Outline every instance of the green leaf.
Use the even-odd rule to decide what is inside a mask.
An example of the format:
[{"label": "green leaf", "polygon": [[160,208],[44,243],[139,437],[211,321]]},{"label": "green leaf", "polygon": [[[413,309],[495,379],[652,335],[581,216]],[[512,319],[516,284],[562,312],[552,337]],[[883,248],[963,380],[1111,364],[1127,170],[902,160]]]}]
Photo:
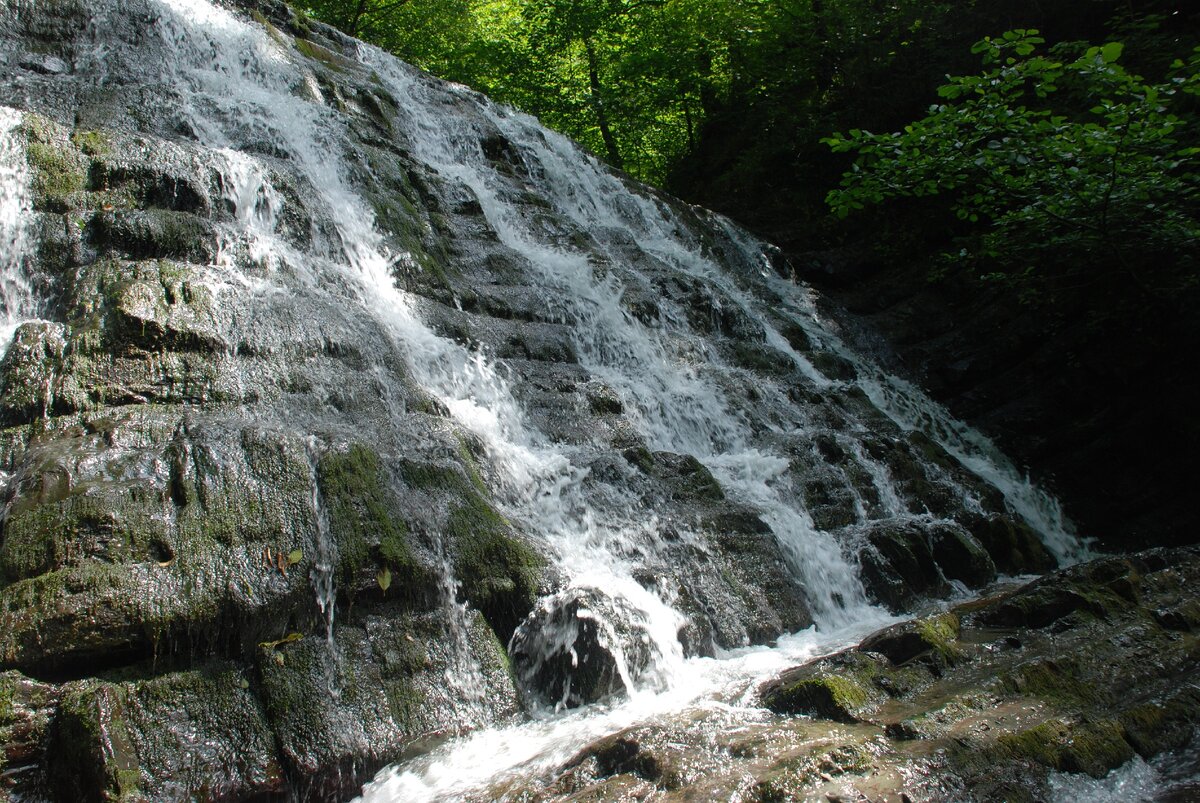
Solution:
[{"label": "green leaf", "polygon": [[385,593],[388,590],[392,582],[392,575],[389,567],[385,567],[377,573],[376,579],[379,586]]},{"label": "green leaf", "polygon": [[1118,60],[1122,54],[1124,46],[1121,42],[1112,42],[1106,44],[1099,49],[1100,56],[1107,65]]},{"label": "green leaf", "polygon": [[303,551],[297,548],[293,550],[287,555],[288,565],[297,565],[303,558]]}]

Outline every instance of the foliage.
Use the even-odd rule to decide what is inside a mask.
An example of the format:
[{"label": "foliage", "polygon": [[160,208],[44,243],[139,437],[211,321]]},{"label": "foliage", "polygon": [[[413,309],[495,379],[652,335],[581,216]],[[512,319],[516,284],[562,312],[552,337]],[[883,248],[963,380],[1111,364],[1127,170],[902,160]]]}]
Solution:
[{"label": "foliage", "polygon": [[1152,84],[1120,65],[1123,44],[1055,48],[1048,56],[1037,52],[1043,41],[1036,30],[1016,30],[978,42],[972,50],[983,57],[985,72],[952,78],[937,91],[943,100],[924,117],[891,134],[874,134],[857,129],[823,139],[835,152],[855,154],[853,167],[826,200],[839,216],[899,197],[945,196],[960,221],[978,225],[978,236],[967,238],[958,256],[995,269],[991,276],[1015,281],[1031,295],[1102,278],[1101,267],[1111,267],[1145,294],[1167,295],[1196,280],[1194,272],[1175,265],[1154,272],[1144,265],[1146,253],[1183,255],[1200,239],[1200,176],[1188,119],[1175,111],[1181,100],[1200,93],[1200,48],[1185,62],[1177,60],[1166,80]]},{"label": "foliage", "polygon": [[695,146],[699,128],[711,109],[780,50],[759,42],[764,33],[790,26],[810,3],[798,0],[783,4],[734,0],[409,0],[400,4],[379,0],[307,0],[306,7],[314,16],[372,42],[436,74],[463,83],[534,114],[640,178],[662,182],[673,165]]}]

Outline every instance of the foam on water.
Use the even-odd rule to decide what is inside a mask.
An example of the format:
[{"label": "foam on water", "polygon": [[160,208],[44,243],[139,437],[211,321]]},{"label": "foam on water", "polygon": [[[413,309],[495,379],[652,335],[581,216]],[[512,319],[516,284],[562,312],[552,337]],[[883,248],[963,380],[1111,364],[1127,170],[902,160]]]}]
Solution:
[{"label": "foam on water", "polygon": [[416,760],[383,771],[363,791],[363,803],[423,803],[456,799],[470,793],[483,794],[488,788],[518,778],[535,778],[566,762],[593,741],[619,730],[691,709],[720,709],[735,712],[749,722],[762,718],[766,713],[755,705],[754,691],[759,683],[792,666],[855,643],[871,631],[896,620],[878,612],[851,627],[819,633],[812,629],[781,638],[775,647],[751,647],[725,652],[714,658],[693,658],[686,661],[680,682],[664,692],[636,692],[615,704],[583,708],[552,716],[545,716],[513,727],[487,730],[453,741]]}]

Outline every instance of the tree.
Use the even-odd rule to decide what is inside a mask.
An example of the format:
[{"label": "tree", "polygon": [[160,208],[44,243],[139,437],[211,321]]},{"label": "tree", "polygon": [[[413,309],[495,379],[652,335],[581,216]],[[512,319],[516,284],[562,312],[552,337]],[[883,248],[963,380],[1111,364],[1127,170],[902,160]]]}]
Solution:
[{"label": "tree", "polygon": [[856,129],[823,139],[836,152],[854,154],[854,165],[826,201],[839,216],[899,197],[943,196],[966,229],[961,250],[954,256],[983,267],[990,277],[1011,281],[1029,298],[1040,298],[1119,277],[1139,294],[1163,300],[1196,283],[1195,260],[1200,234],[1200,151],[1184,133],[1197,122],[1186,110],[1188,96],[1200,94],[1200,47],[1187,62],[1177,60],[1166,80],[1153,84],[1121,67],[1122,44],[1113,42],[1100,46],[1061,46],[1047,56],[1036,52],[1043,41],[1036,30],[1017,30],[978,42],[972,50],[983,57],[985,72],[952,78],[938,90],[943,102],[899,132],[879,135]]}]

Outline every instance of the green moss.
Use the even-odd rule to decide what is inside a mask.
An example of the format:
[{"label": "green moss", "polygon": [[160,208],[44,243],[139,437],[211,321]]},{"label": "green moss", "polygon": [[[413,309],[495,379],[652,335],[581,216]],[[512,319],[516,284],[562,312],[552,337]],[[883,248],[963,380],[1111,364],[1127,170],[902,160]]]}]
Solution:
[{"label": "green moss", "polygon": [[447,519],[446,530],[452,545],[455,573],[467,598],[485,617],[500,637],[506,641],[536,601],[538,583],[544,563],[539,555],[512,536],[510,524],[489,505],[482,495],[473,488],[463,498],[462,503],[452,509]]},{"label": "green moss", "polygon": [[624,450],[623,455],[627,461],[643,473],[649,474],[652,470],[654,465],[654,461],[652,453],[644,446],[637,446]]},{"label": "green moss", "polygon": [[1099,702],[1096,688],[1080,679],[1078,666],[1071,658],[1055,661],[1045,660],[1022,665],[1001,677],[1002,686],[1006,692],[1034,697],[1055,705],[1072,707]]},{"label": "green moss", "polygon": [[297,51],[306,58],[319,62],[332,69],[342,71],[347,67],[348,63],[344,57],[322,46],[303,38],[295,38],[294,43]]},{"label": "green moss", "polygon": [[0,576],[9,581],[35,576],[87,558],[98,558],[114,563],[150,561],[152,543],[167,540],[166,524],[154,516],[159,504],[142,505],[133,493],[117,497],[88,494],[88,486],[80,486],[66,499],[46,502],[11,515],[5,526],[5,537],[0,550]]},{"label": "green moss", "polygon": [[963,658],[964,653],[958,642],[960,634],[960,622],[958,616],[953,613],[946,613],[920,620],[915,623],[917,632],[935,654],[952,665]]},{"label": "green moss", "polygon": [[291,14],[289,23],[294,33],[298,35],[306,35],[311,33],[311,19],[306,12],[302,10],[294,9],[289,6],[288,9]]},{"label": "green moss", "polygon": [[867,704],[869,700],[869,692],[854,679],[836,675],[825,675],[801,680],[776,690],[764,701],[770,709],[779,713],[796,714],[805,714],[845,723],[853,723],[859,721],[854,712]]},{"label": "green moss", "polygon": [[36,202],[52,211],[63,211],[71,205],[67,199],[73,194],[84,192],[88,183],[83,161],[78,153],[71,148],[57,143],[29,142],[27,146],[27,157],[33,172],[33,190]]},{"label": "green moss", "polygon": [[707,468],[694,457],[686,455],[680,471],[681,479],[674,491],[673,496],[678,499],[692,499],[716,501],[724,500],[725,496],[720,485]]},{"label": "green moss", "polygon": [[175,258],[183,261],[204,263],[210,258],[215,232],[211,221],[189,212],[147,207],[136,212],[120,211],[95,216],[91,225],[92,238],[94,242],[122,252],[135,259]]},{"label": "green moss", "polygon": [[1184,685],[1171,694],[1150,702],[1134,706],[1120,713],[1116,718],[1124,730],[1125,738],[1142,757],[1148,758],[1162,751],[1183,748],[1191,741],[1196,723],[1200,718],[1200,689]]},{"label": "green moss", "polygon": [[1126,740],[1120,724],[1112,720],[1072,724],[1056,719],[1018,733],[1004,734],[997,739],[996,750],[1003,757],[1031,760],[1055,770],[1086,773],[1095,777],[1100,777],[1133,757],[1133,750]]},{"label": "green moss", "polygon": [[94,130],[77,130],[72,135],[71,140],[73,144],[85,154],[92,156],[105,156],[112,152],[113,146],[110,138],[102,132]]},{"label": "green moss", "polygon": [[468,478],[478,493],[486,497],[489,492],[480,472],[478,464],[466,441],[460,436],[458,440],[458,453]]},{"label": "green moss", "polygon": [[426,703],[424,694],[407,678],[393,678],[384,682],[384,688],[392,718],[398,723],[409,723],[418,719]]},{"label": "green moss", "polygon": [[322,458],[318,466],[318,479],[323,499],[329,515],[330,530],[338,546],[338,579],[343,586],[351,586],[360,570],[369,563],[372,548],[377,547],[381,559],[401,582],[392,585],[401,593],[414,591],[414,581],[424,574],[414,555],[408,541],[409,530],[403,519],[393,515],[382,475],[382,466],[376,453],[362,445],[354,445],[344,453],[331,453]]},{"label": "green moss", "polygon": [[457,494],[466,493],[468,489],[464,475],[455,467],[428,463],[417,463],[409,461],[403,461],[400,471],[403,480],[409,487],[418,490],[445,491]]},{"label": "green moss", "polygon": [[141,778],[138,758],[126,720],[127,692],[125,686],[105,683],[86,683],[74,686],[64,693],[55,716],[54,735],[49,758],[49,774],[59,796],[65,799],[101,799],[111,801],[130,801],[143,798],[139,789]]},{"label": "green moss", "polygon": [[[6,728],[12,719],[16,677],[15,673],[0,674],[0,737],[4,734]],[[3,753],[0,751],[0,761],[3,761]],[[5,740],[0,739],[0,744]]]}]

